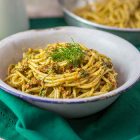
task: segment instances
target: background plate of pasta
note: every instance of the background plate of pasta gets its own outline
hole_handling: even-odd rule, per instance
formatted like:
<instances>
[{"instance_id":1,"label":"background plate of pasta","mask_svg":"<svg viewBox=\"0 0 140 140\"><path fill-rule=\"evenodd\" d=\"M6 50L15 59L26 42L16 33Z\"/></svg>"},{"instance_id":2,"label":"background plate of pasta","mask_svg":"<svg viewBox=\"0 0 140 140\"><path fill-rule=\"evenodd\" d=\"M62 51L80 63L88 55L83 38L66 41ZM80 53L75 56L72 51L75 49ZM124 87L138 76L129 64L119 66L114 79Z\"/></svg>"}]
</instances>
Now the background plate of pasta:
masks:
<instances>
[{"instance_id":1,"label":"background plate of pasta","mask_svg":"<svg viewBox=\"0 0 140 140\"><path fill-rule=\"evenodd\" d=\"M59 0L63 8L64 14L66 20L69 25L81 26L85 27L94 28L107 31L115 34L126 39L134 44L140 44L138 37L140 34L140 0L132 0L134 1L128 0L68 0L70 1L64 0Z\"/></svg>"},{"instance_id":2,"label":"background plate of pasta","mask_svg":"<svg viewBox=\"0 0 140 140\"><path fill-rule=\"evenodd\" d=\"M139 60L140 56L139 51L132 45L128 42L118 37L111 34L100 31L75 27L59 27L59 28L37 31L36 30L20 33L7 38L0 42L0 88L8 92L8 93L18 97L40 107L56 112L64 116L71 117L83 117L102 110L116 100L122 92L134 84L138 79L140 75L140 64Z\"/></svg>"}]
</instances>

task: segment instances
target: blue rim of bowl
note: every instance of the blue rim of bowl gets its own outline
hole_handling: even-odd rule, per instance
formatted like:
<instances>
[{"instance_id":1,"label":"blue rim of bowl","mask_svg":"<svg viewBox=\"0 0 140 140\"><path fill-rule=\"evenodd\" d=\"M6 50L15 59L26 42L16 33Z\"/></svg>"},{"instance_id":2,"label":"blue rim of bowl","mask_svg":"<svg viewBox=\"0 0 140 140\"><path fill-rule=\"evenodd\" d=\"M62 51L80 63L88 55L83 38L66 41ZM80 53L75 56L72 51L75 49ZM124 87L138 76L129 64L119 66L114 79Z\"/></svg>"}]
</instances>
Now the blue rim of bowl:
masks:
<instances>
[{"instance_id":1,"label":"blue rim of bowl","mask_svg":"<svg viewBox=\"0 0 140 140\"><path fill-rule=\"evenodd\" d=\"M120 92L116 92L113 94L108 95L104 97L102 97L96 96L97 97L100 97L96 99L90 99L91 97L85 98L81 98L86 100L82 101L80 99L78 100L77 98L77 101L71 101L73 100L69 101L67 99L67 101L64 99L60 99L60 102L58 98L58 101L54 101L53 99L49 98L45 98L34 95L31 95L26 93L22 94L22 95L12 91L13 90L10 90L6 88L1 85L0 84L0 89L10 94L20 98L23 99L30 101L40 102L54 104L81 104L89 102L95 102L106 99L119 95L125 92L129 89L133 87L139 80L140 78L140 74L139 76L130 86L125 88L125 89L118 91ZM19 91L19 92L23 93L20 91ZM106 94L105 92L104 96ZM96 97L94 96L92 96L92 97Z\"/></svg>"},{"instance_id":2,"label":"blue rim of bowl","mask_svg":"<svg viewBox=\"0 0 140 140\"><path fill-rule=\"evenodd\" d=\"M83 23L92 26L90 27L95 27L104 29L108 30L126 32L140 32L140 28L122 28L114 27L103 25L93 22L90 21L83 18L79 16L78 16L71 11L66 8L63 3L62 0L58 0L62 7L64 12L76 20Z\"/></svg>"}]
</instances>

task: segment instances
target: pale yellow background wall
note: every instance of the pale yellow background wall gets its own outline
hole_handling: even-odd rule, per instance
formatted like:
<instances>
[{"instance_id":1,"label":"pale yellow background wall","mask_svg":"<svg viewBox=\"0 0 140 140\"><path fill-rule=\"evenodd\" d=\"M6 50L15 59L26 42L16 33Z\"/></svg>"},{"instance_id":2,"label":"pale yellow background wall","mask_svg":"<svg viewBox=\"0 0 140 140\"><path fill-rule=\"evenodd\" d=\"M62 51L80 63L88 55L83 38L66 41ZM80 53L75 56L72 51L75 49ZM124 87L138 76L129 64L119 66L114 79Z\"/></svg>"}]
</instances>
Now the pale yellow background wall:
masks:
<instances>
[{"instance_id":1,"label":"pale yellow background wall","mask_svg":"<svg viewBox=\"0 0 140 140\"><path fill-rule=\"evenodd\" d=\"M57 17L62 15L62 13L61 9L57 0L25 0L25 2L28 14L30 17Z\"/></svg>"}]
</instances>

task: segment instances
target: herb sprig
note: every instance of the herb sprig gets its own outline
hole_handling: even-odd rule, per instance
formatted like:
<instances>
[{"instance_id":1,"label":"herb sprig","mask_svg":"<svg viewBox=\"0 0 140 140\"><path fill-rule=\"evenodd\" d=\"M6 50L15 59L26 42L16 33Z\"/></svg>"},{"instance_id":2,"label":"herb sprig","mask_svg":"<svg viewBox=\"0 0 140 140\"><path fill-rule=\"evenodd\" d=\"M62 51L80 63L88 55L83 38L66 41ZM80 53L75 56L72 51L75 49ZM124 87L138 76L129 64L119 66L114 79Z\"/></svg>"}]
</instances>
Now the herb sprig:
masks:
<instances>
[{"instance_id":1,"label":"herb sprig","mask_svg":"<svg viewBox=\"0 0 140 140\"><path fill-rule=\"evenodd\" d=\"M82 57L84 56L84 52L82 50L80 46L80 44L73 42L72 43L68 43L67 42L66 47L62 47L58 48L53 52L51 56L54 61L60 62L65 61L69 61L67 62L71 64L75 67L77 67L81 62Z\"/></svg>"}]
</instances>

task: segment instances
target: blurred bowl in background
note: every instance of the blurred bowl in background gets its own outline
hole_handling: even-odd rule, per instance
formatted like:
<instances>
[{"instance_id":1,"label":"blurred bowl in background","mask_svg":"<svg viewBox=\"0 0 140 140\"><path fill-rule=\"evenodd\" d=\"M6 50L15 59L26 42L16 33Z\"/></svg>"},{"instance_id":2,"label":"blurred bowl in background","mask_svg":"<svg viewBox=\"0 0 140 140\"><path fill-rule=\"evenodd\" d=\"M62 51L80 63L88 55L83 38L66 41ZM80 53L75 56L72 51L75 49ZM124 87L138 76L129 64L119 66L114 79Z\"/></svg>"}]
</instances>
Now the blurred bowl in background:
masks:
<instances>
[{"instance_id":1,"label":"blurred bowl in background","mask_svg":"<svg viewBox=\"0 0 140 140\"><path fill-rule=\"evenodd\" d=\"M85 1L79 0L59 0L59 2L63 9L65 19L68 24L74 26L85 27L90 28L97 29L109 32L119 36L129 41L135 45L140 45L140 29L123 28L120 28L108 26L103 25L92 22L78 16L73 13L73 10L77 8L78 7L85 5Z\"/></svg>"}]
</instances>

